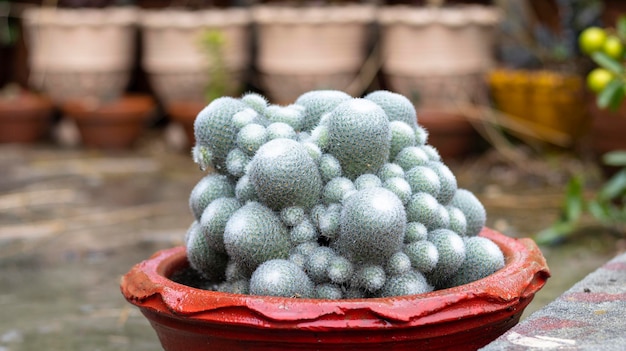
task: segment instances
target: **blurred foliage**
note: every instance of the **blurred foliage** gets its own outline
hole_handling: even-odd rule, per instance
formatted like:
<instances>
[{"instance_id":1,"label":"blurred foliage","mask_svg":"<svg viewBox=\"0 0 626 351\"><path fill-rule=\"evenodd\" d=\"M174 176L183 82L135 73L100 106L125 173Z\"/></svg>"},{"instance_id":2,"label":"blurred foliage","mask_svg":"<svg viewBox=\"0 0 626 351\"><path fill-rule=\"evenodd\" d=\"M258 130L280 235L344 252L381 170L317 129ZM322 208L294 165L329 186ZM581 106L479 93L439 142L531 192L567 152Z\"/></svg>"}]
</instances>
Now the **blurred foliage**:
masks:
<instances>
[{"instance_id":1,"label":"blurred foliage","mask_svg":"<svg viewBox=\"0 0 626 351\"><path fill-rule=\"evenodd\" d=\"M504 18L500 26L500 33L501 37L498 44L498 55L505 66L512 68L539 69L558 69L573 72L580 72L580 60L583 56L578 49L577 40L580 33L587 27L600 24L600 19L603 7L602 1L598 0L496 0L502 10Z\"/></svg>"},{"instance_id":2,"label":"blurred foliage","mask_svg":"<svg viewBox=\"0 0 626 351\"><path fill-rule=\"evenodd\" d=\"M225 43L224 34L217 30L206 30L201 37L201 46L206 54L209 63L208 68L209 82L205 88L205 97L208 102L225 95L231 90L230 75L225 60L223 50Z\"/></svg>"},{"instance_id":3,"label":"blurred foliage","mask_svg":"<svg viewBox=\"0 0 626 351\"><path fill-rule=\"evenodd\" d=\"M580 175L572 178L567 185L565 196L560 218L550 227L537 234L535 238L538 244L554 244L562 241L579 229L584 216L589 215L599 224L613 228L623 233L626 228L626 151L615 151L604 154L603 163L608 166L619 167L618 171L603 184L592 197L585 197L584 178Z\"/></svg>"}]
</instances>

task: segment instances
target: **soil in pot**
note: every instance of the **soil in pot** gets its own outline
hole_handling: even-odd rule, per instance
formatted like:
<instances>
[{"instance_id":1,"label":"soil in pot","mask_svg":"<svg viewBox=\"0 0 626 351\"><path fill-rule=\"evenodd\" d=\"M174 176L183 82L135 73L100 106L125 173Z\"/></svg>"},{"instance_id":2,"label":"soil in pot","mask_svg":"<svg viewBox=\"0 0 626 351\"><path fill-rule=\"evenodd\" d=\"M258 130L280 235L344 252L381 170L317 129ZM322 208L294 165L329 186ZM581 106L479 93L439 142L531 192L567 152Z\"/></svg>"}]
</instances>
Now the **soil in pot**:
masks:
<instances>
[{"instance_id":1,"label":"soil in pot","mask_svg":"<svg viewBox=\"0 0 626 351\"><path fill-rule=\"evenodd\" d=\"M81 136L83 144L88 147L108 149L120 149L132 147L141 134L155 106L153 99L146 95L126 95L112 102L103 103L87 100L73 100L62 104L62 110L65 115L75 121Z\"/></svg>"},{"instance_id":2,"label":"soil in pot","mask_svg":"<svg viewBox=\"0 0 626 351\"><path fill-rule=\"evenodd\" d=\"M17 94L4 97L0 95L0 143L31 143L40 140L49 132L52 120L53 106L52 102L45 97L29 92L18 92Z\"/></svg>"},{"instance_id":3,"label":"soil in pot","mask_svg":"<svg viewBox=\"0 0 626 351\"><path fill-rule=\"evenodd\" d=\"M384 298L335 300L270 297L232 294L192 288L172 280L188 268L185 249L180 247L158 252L149 259L137 265L122 278L121 285L122 293L129 302L139 307L155 329L165 350L322 350L475 350L486 344L516 324L525 308L550 275L544 258L536 245L529 239L513 239L489 229L484 229L481 234L496 243L504 253L506 264L502 269L487 277L465 285L418 295L412 295Z\"/></svg>"}]
</instances>

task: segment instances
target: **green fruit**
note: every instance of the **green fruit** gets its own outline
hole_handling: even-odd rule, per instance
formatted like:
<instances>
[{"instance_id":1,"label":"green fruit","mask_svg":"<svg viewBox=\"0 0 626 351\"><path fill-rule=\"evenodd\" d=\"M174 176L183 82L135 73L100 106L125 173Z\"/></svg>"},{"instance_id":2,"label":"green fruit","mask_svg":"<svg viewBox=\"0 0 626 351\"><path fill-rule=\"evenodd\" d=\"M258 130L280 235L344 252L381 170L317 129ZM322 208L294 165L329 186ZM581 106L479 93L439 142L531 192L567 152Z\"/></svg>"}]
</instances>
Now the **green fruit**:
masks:
<instances>
[{"instance_id":1,"label":"green fruit","mask_svg":"<svg viewBox=\"0 0 626 351\"><path fill-rule=\"evenodd\" d=\"M277 214L267 207L257 202L249 202L233 213L227 223L224 232L224 244L229 257L248 269L253 270L262 263L269 260L288 257L291 246L289 233Z\"/></svg>"},{"instance_id":2,"label":"green fruit","mask_svg":"<svg viewBox=\"0 0 626 351\"><path fill-rule=\"evenodd\" d=\"M403 204L395 194L385 188L368 188L356 192L345 200L341 214L340 235L331 244L339 254L346 257L356 264L370 263L380 265L384 265L394 253L400 251L403 243L406 221L406 215Z\"/></svg>"},{"instance_id":3,"label":"green fruit","mask_svg":"<svg viewBox=\"0 0 626 351\"><path fill-rule=\"evenodd\" d=\"M586 82L589 89L596 94L601 92L615 77L611 72L606 69L598 67L592 70L587 76Z\"/></svg>"},{"instance_id":4,"label":"green fruit","mask_svg":"<svg viewBox=\"0 0 626 351\"><path fill-rule=\"evenodd\" d=\"M465 260L456 274L447 281L446 286L451 287L466 284L488 276L494 273L503 267L505 263L503 254L498 246L489 239L482 237L471 237L465 238L466 256Z\"/></svg>"},{"instance_id":5,"label":"green fruit","mask_svg":"<svg viewBox=\"0 0 626 351\"><path fill-rule=\"evenodd\" d=\"M228 220L235 211L239 209L242 206L236 198L228 198L222 197L211 202L206 208L201 216L200 225L203 232L206 238L208 246L213 250L222 253L226 253L224 245L224 231Z\"/></svg>"},{"instance_id":6,"label":"green fruit","mask_svg":"<svg viewBox=\"0 0 626 351\"><path fill-rule=\"evenodd\" d=\"M617 60L621 60L624 55L624 45L620 39L620 38L614 35L609 35L606 39L602 48L602 51L611 57Z\"/></svg>"},{"instance_id":7,"label":"green fruit","mask_svg":"<svg viewBox=\"0 0 626 351\"><path fill-rule=\"evenodd\" d=\"M432 291L433 287L428 282L424 276L420 273L415 271L411 271L404 274L390 277L386 282L380 294L381 297L403 296L408 295L423 294Z\"/></svg>"},{"instance_id":8,"label":"green fruit","mask_svg":"<svg viewBox=\"0 0 626 351\"><path fill-rule=\"evenodd\" d=\"M482 204L473 193L465 189L458 189L455 194L455 195L449 205L456 207L462 211L466 219L467 225L466 236L474 236L478 235L485 225L486 221L486 211Z\"/></svg>"},{"instance_id":9,"label":"green fruit","mask_svg":"<svg viewBox=\"0 0 626 351\"><path fill-rule=\"evenodd\" d=\"M295 104L305 107L302 129L310 131L316 126L317 126L323 114L327 113L343 102L351 99L351 96L343 92L335 90L315 90L303 94L296 99Z\"/></svg>"},{"instance_id":10,"label":"green fruit","mask_svg":"<svg viewBox=\"0 0 626 351\"><path fill-rule=\"evenodd\" d=\"M605 30L601 28L597 27L589 27L582 32L579 37L578 43L580 48L583 53L588 54L601 50L604 45L607 38L607 34Z\"/></svg>"},{"instance_id":11,"label":"green fruit","mask_svg":"<svg viewBox=\"0 0 626 351\"><path fill-rule=\"evenodd\" d=\"M210 202L221 197L235 197L235 187L226 176L217 174L209 174L201 179L194 187L189 197L189 205L192 213L196 220L200 220L203 212Z\"/></svg>"},{"instance_id":12,"label":"green fruit","mask_svg":"<svg viewBox=\"0 0 626 351\"><path fill-rule=\"evenodd\" d=\"M352 99L342 103L333 109L328 119L328 127L329 139L328 152L337 158L341 164L344 175L351 179L356 179L359 175L367 173L376 173L388 158L391 139L391 133L385 112L377 105L369 100L361 99Z\"/></svg>"},{"instance_id":13,"label":"green fruit","mask_svg":"<svg viewBox=\"0 0 626 351\"><path fill-rule=\"evenodd\" d=\"M231 122L233 115L250 107L239 100L229 97L222 97L214 100L199 113L194 122L194 134L197 145L205 147L210 151L212 158L212 164L219 170L225 168L225 160L229 151L234 148L235 144L236 129Z\"/></svg>"},{"instance_id":14,"label":"green fruit","mask_svg":"<svg viewBox=\"0 0 626 351\"><path fill-rule=\"evenodd\" d=\"M321 198L322 188L322 180L315 162L311 157L304 146L296 141L289 139L274 139L263 145L257 152L250 163L249 176L259 198L265 204L276 211L286 207L299 206L308 209L317 204Z\"/></svg>"},{"instance_id":15,"label":"green fruit","mask_svg":"<svg viewBox=\"0 0 626 351\"><path fill-rule=\"evenodd\" d=\"M380 106L386 113L390 121L400 121L405 123L413 129L417 127L417 118L415 108L410 100L403 95L383 90L379 90L368 94L364 98L374 102Z\"/></svg>"},{"instance_id":16,"label":"green fruit","mask_svg":"<svg viewBox=\"0 0 626 351\"><path fill-rule=\"evenodd\" d=\"M212 281L220 281L224 279L226 267L228 260L228 256L213 249L209 246L207 238L200 226L193 226L188 235L188 239L186 244L187 254L187 258L191 267L206 278Z\"/></svg>"},{"instance_id":17,"label":"green fruit","mask_svg":"<svg viewBox=\"0 0 626 351\"><path fill-rule=\"evenodd\" d=\"M292 262L282 259L274 259L263 263L255 270L251 277L249 290L251 295L268 296L274 296L300 298L312 298L314 295L314 284L300 267Z\"/></svg>"},{"instance_id":18,"label":"green fruit","mask_svg":"<svg viewBox=\"0 0 626 351\"><path fill-rule=\"evenodd\" d=\"M432 272L437 265L439 260L439 253L436 246L432 243L425 240L415 241L405 245L403 251L409 259L411 267L423 273L427 273Z\"/></svg>"}]
</instances>

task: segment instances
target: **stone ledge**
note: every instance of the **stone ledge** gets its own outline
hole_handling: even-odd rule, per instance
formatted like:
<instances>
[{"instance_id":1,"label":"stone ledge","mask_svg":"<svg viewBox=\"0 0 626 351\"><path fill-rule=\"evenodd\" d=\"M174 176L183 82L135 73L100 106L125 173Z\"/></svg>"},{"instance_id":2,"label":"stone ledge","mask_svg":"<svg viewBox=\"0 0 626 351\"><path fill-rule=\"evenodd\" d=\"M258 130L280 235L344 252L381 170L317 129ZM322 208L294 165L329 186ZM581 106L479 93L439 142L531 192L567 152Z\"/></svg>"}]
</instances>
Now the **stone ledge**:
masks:
<instances>
[{"instance_id":1,"label":"stone ledge","mask_svg":"<svg viewBox=\"0 0 626 351\"><path fill-rule=\"evenodd\" d=\"M626 252L616 257L579 282L554 301L531 315L516 326L490 344L480 350L486 351L547 350L626 350Z\"/></svg>"}]
</instances>

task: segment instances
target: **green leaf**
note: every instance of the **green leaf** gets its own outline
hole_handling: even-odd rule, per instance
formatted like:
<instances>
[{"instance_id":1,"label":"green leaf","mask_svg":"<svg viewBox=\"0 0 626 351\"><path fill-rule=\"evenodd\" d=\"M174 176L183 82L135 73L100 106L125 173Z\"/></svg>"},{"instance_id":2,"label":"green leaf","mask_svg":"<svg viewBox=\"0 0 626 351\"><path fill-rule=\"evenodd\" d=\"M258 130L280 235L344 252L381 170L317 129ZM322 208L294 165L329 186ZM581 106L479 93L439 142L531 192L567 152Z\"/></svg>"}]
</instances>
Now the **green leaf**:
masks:
<instances>
[{"instance_id":1,"label":"green leaf","mask_svg":"<svg viewBox=\"0 0 626 351\"><path fill-rule=\"evenodd\" d=\"M613 166L620 167L626 166L626 150L615 150L617 151L612 151L605 153L602 157L603 163L609 166Z\"/></svg>"},{"instance_id":2,"label":"green leaf","mask_svg":"<svg viewBox=\"0 0 626 351\"><path fill-rule=\"evenodd\" d=\"M592 60L600 66L610 71L616 75L621 76L624 72L624 66L618 61L601 51L597 51L591 54Z\"/></svg>"},{"instance_id":3,"label":"green leaf","mask_svg":"<svg viewBox=\"0 0 626 351\"><path fill-rule=\"evenodd\" d=\"M598 94L597 99L597 104L601 109L605 109L608 107L614 108L615 106L619 107L619 103L620 104L624 98L625 94L623 83L620 79L615 78Z\"/></svg>"},{"instance_id":4,"label":"green leaf","mask_svg":"<svg viewBox=\"0 0 626 351\"><path fill-rule=\"evenodd\" d=\"M598 198L601 200L607 201L619 198L626 192L626 169L622 169L617 173L613 176L603 185L598 194Z\"/></svg>"},{"instance_id":5,"label":"green leaf","mask_svg":"<svg viewBox=\"0 0 626 351\"><path fill-rule=\"evenodd\" d=\"M622 41L626 41L626 16L620 16L617 21L616 26L616 27L618 38L619 36Z\"/></svg>"},{"instance_id":6,"label":"green leaf","mask_svg":"<svg viewBox=\"0 0 626 351\"><path fill-rule=\"evenodd\" d=\"M552 226L536 234L534 237L534 239L538 245L552 245L557 243L563 240L572 233L573 233L576 228L576 222L558 222Z\"/></svg>"},{"instance_id":7,"label":"green leaf","mask_svg":"<svg viewBox=\"0 0 626 351\"><path fill-rule=\"evenodd\" d=\"M582 214L584 205L583 188L583 182L582 177L576 176L569 181L567 186L566 193L564 212L565 220L570 221L575 221L579 219Z\"/></svg>"},{"instance_id":8,"label":"green leaf","mask_svg":"<svg viewBox=\"0 0 626 351\"><path fill-rule=\"evenodd\" d=\"M602 203L597 200L594 200L590 201L588 206L590 214L594 217L599 221L601 222L605 222L609 220L611 216L610 213L611 212L607 204L606 203Z\"/></svg>"}]
</instances>

